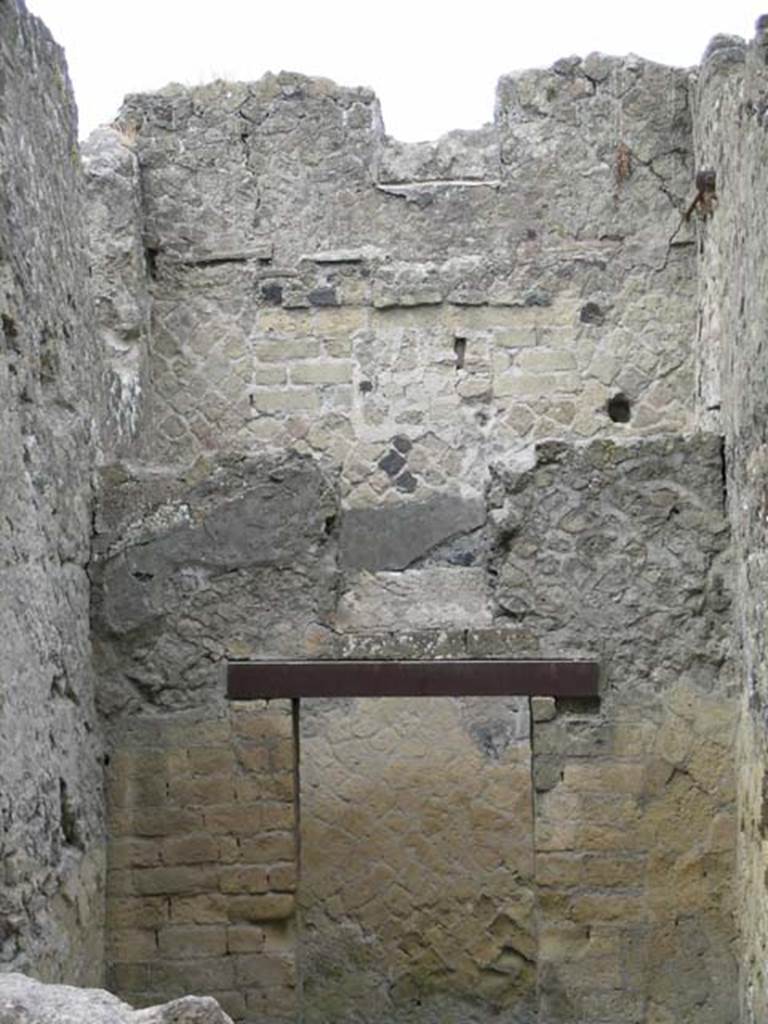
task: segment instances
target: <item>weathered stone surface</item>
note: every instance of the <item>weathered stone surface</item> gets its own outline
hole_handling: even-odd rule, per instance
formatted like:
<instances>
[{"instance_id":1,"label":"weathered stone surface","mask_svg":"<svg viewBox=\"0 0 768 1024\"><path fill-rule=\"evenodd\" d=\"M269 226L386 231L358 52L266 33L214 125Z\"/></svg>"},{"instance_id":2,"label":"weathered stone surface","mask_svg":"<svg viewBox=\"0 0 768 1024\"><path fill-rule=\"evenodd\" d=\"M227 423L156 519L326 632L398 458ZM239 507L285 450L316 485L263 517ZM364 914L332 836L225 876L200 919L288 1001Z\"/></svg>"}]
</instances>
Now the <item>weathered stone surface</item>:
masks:
<instances>
[{"instance_id":1,"label":"weathered stone surface","mask_svg":"<svg viewBox=\"0 0 768 1024\"><path fill-rule=\"evenodd\" d=\"M736 715L736 686L730 669L731 636L726 612L730 601L729 529L723 504L721 439L700 436L630 443L594 442L582 449L554 442L538 447L536 467L521 473L501 472L490 493L496 527L495 599L500 609L539 638L544 655L597 658L604 676L598 706L557 701L554 708L535 706L532 743L539 926L540 1008L550 1022L614 1020L648 995L658 1019L719 1022L736 1020L733 996L736 972L732 874L735 834L733 758ZM704 933L681 933L680 922L693 918L706 923ZM628 958L633 961L633 981L621 982ZM621 986L623 1011L614 995Z\"/></svg>"},{"instance_id":2,"label":"weathered stone surface","mask_svg":"<svg viewBox=\"0 0 768 1024\"><path fill-rule=\"evenodd\" d=\"M414 569L406 573L386 572L373 573L361 572L344 583L334 621L338 630L371 632L436 627L451 628L490 625L491 615L485 574L481 568L460 568L437 566L421 569Z\"/></svg>"},{"instance_id":3,"label":"weathered stone surface","mask_svg":"<svg viewBox=\"0 0 768 1024\"><path fill-rule=\"evenodd\" d=\"M552 1024L623 1019L662 976L641 929L666 936L663 900L675 905L663 871L681 883L683 853L652 849L649 821L670 822L683 796L665 790L668 765L691 773L706 789L688 819L690 842L706 844L703 806L726 822L731 812L721 756L710 774L678 749L685 728L664 716L662 696L675 680L691 688L690 729L716 718L728 606L714 580L728 541L717 508L718 442L676 440L693 425L692 375L695 328L694 226L681 221L694 171L687 74L637 60L590 56L501 80L493 126L410 147L384 139L374 96L294 75L128 98L119 125L132 138L142 175L142 233L153 252L152 350L143 420L135 451L146 462L196 463L203 481L222 451L291 450L311 457L338 480L338 493L322 499L322 536L300 534L287 560L255 566L218 505L182 521L185 490L155 470L126 494L141 507L136 535L110 546L100 603L107 700L116 733L124 714L151 707L215 709L219 698L209 666L224 656L596 656L608 664L601 708L547 707L533 735L538 853L571 856L585 891L540 892L539 1008ZM348 973L360 953L356 910L331 903L317 911L316 949L327 932L346 935L334 964ZM351 764L373 764L372 745L388 746L386 721L372 710L361 730L343 740ZM490 1006L520 965L511 956L489 975L459 968L465 989L478 977L479 1006ZM635 458L610 443L580 451L569 442L663 436ZM595 934L578 975L570 937L554 927L562 920ZM527 476L518 472L534 441L567 441ZM599 774L578 769L576 758L594 758L627 806L607 808ZM713 952L732 934L727 899L717 913L709 896ZM449 985L430 1002L444 1021L469 1011ZM319 772L313 807L339 807L332 777ZM701 1003L714 1022L731 979L723 973ZM491 551L480 499L489 487L497 537ZM404 991L396 1012L416 1022L430 1019ZM718 849L706 892L723 883L725 848ZM637 723L645 717L662 731L657 751ZM629 972L629 947L642 949L643 979ZM305 1014L329 1012L324 995L316 1005L305 991ZM613 877L633 880L625 900L612 891ZM633 831L641 798L649 803L640 838ZM632 868L644 872L648 893L635 893ZM696 961L714 976L713 956L696 949ZM657 1012L679 1008L665 988ZM427 735L434 729L423 710L412 713ZM263 886L263 874L253 871L242 884ZM234 523L246 507L230 494ZM364 778L374 807L377 780ZM581 991L591 970L597 991ZM516 1012L534 1012L522 994ZM728 695L720 708L727 733ZM184 167L174 156L184 138ZM426 960L439 947L423 942ZM289 536L301 522L287 516Z\"/></svg>"},{"instance_id":4,"label":"weathered stone surface","mask_svg":"<svg viewBox=\"0 0 768 1024\"><path fill-rule=\"evenodd\" d=\"M90 1024L232 1024L231 1019L212 998L187 996L161 1005L141 1010L135 1010L108 992L100 989L80 989L65 985L45 985L19 974L0 975L0 1020L5 1024L79 1024L86 1021Z\"/></svg>"},{"instance_id":5,"label":"weathered stone surface","mask_svg":"<svg viewBox=\"0 0 768 1024\"><path fill-rule=\"evenodd\" d=\"M489 1016L511 1014L521 1023L535 1020L536 934L527 706L518 700L391 699L302 702L301 729L302 825L303 863L300 896L304 925L300 936L305 1019L313 1024L358 1016L370 1022L458 1020L479 1024ZM369 745L365 765L360 764L360 741Z\"/></svg>"},{"instance_id":6,"label":"weathered stone surface","mask_svg":"<svg viewBox=\"0 0 768 1024\"><path fill-rule=\"evenodd\" d=\"M34 970L38 977L96 983L101 979L103 958L104 821L100 729L94 704L94 676L88 627L89 591L85 568L89 558L92 468L97 456L102 405L100 356L92 328L93 309L85 257L84 208L77 147L76 115L63 54L40 21L28 15L22 2L0 3L0 451L0 932L0 969Z\"/></svg>"},{"instance_id":7,"label":"weathered stone surface","mask_svg":"<svg viewBox=\"0 0 768 1024\"><path fill-rule=\"evenodd\" d=\"M87 619L90 569L101 708L109 735L108 984L143 1005L194 989L213 994L236 1020L391 1019L427 1024L500 1015L555 1024L734 1022L734 694L730 596L735 589L743 712L739 745L743 1024L766 1018L765 779L765 361L766 230L761 205L765 172L765 18L752 45L718 36L695 77L637 59L590 55L501 79L493 124L414 146L386 139L374 94L292 74L128 98L115 129L97 132L84 153L88 204L83 207L70 99L59 53L19 0L0 4L0 178L0 371L3 489L0 525L2 668L10 681L2 706L0 962L48 977L100 981L102 778ZM522 704L332 705L303 716L305 877L297 870L295 722L287 705L225 705L222 666L229 657L598 657L604 670L599 701L536 701L532 727ZM691 436L693 426L726 436L727 486L739 570L731 580L719 437ZM302 933L308 968L299 1009L296 900L316 930ZM714 170L718 196L691 205L697 169ZM99 461L101 498L91 559L91 471Z\"/></svg>"},{"instance_id":8,"label":"weathered stone surface","mask_svg":"<svg viewBox=\"0 0 768 1024\"><path fill-rule=\"evenodd\" d=\"M314 461L291 455L259 458L227 457L189 472L172 470L135 475L113 469L107 471L95 542L97 554L93 567L94 607L102 675L101 707L106 714L136 710L145 706L190 707L223 700L216 665L227 657L299 654L304 630L326 615L336 573L327 522L337 513L332 490Z\"/></svg>"},{"instance_id":9,"label":"weathered stone surface","mask_svg":"<svg viewBox=\"0 0 768 1024\"><path fill-rule=\"evenodd\" d=\"M364 509L352 509L344 512L339 542L342 565L351 568L378 570L404 569L418 559L423 558L437 545L459 534L470 532L482 526L485 520L485 508L481 499L467 500L458 495L442 494L433 497L423 503L412 503Z\"/></svg>"},{"instance_id":10,"label":"weathered stone surface","mask_svg":"<svg viewBox=\"0 0 768 1024\"><path fill-rule=\"evenodd\" d=\"M363 507L409 493L418 501L461 480L481 490L489 459L545 437L625 435L604 410L610 394L623 389L632 401L635 434L690 428L694 285L690 229L679 225L692 165L686 74L636 60L594 56L581 63L501 79L494 124L475 132L454 132L435 143L401 144L385 139L373 94L284 73L249 84L221 83L192 91L173 86L155 95L129 97L118 121L142 169L142 233L154 256L153 345L140 450L149 460L186 459L229 442L242 449L265 443L299 448L343 467L342 487L347 504ZM404 435L414 444L403 477L389 471L391 436ZM267 380L276 359L288 367L288 388ZM177 140L184 136L184 167L175 160Z\"/></svg>"},{"instance_id":11,"label":"weathered stone surface","mask_svg":"<svg viewBox=\"0 0 768 1024\"><path fill-rule=\"evenodd\" d=\"M755 38L748 46L735 37L717 37L709 47L699 73L695 95L697 166L717 169L717 203L710 215L697 209L695 216L699 247L699 288L702 330L698 371L699 414L702 421L722 430L725 436L728 508L734 531L735 625L741 698L737 767L739 791L738 905L741 928L740 1021L744 1024L757 1024L768 1016L768 981L764 953L768 939L768 904L765 898L765 841L768 834L768 748L765 709L768 704L768 674L765 660L768 580L766 509L768 454L766 443L766 350L764 324L768 309L768 253L765 193L768 152L765 99L768 89L766 19L758 19Z\"/></svg>"},{"instance_id":12,"label":"weathered stone surface","mask_svg":"<svg viewBox=\"0 0 768 1024\"><path fill-rule=\"evenodd\" d=\"M270 1021L277 1016L277 1004L283 1004L287 1020L295 1017L295 971L292 936L298 857L292 713L289 701L231 703L218 718L206 711L163 716L135 715L114 734L107 774L110 818L107 979L128 1001L142 1005L189 991L210 993L237 1018L245 1016L245 1001L268 994Z\"/></svg>"},{"instance_id":13,"label":"weathered stone surface","mask_svg":"<svg viewBox=\"0 0 768 1024\"><path fill-rule=\"evenodd\" d=\"M129 138L110 128L96 130L84 145L82 155L87 201L90 277L96 300L97 329L107 365L107 420L103 434L103 447L111 458L120 458L128 452L138 432L143 393L147 386L150 303L151 251L145 251L141 230L141 198L138 163Z\"/></svg>"}]
</instances>

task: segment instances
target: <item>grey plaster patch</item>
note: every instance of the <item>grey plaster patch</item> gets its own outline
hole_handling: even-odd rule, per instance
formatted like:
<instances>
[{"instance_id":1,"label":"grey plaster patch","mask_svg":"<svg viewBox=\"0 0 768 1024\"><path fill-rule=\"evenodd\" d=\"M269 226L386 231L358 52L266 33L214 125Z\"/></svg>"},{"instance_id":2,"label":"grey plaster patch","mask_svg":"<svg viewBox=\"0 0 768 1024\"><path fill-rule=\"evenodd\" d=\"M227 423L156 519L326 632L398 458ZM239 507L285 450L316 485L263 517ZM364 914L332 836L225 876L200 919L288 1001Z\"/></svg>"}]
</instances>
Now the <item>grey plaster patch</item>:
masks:
<instances>
[{"instance_id":1,"label":"grey plaster patch","mask_svg":"<svg viewBox=\"0 0 768 1024\"><path fill-rule=\"evenodd\" d=\"M294 456L257 459L224 459L211 463L204 478L196 482L193 474L170 470L162 474L117 474L103 498L105 514L98 517L97 556L92 565L94 626L99 643L102 711L107 717L148 705L179 708L224 701L218 664L225 657L300 655L333 605L335 571L334 541L327 528L337 509L333 488L314 461ZM185 507L185 517L156 516L157 508Z\"/></svg>"},{"instance_id":2,"label":"grey plaster patch","mask_svg":"<svg viewBox=\"0 0 768 1024\"><path fill-rule=\"evenodd\" d=\"M482 499L467 499L457 495L437 494L422 502L414 502L378 507L347 510L343 515L340 539L341 560L344 567L376 571L404 569L450 538L478 529L485 522L486 513Z\"/></svg>"}]
</instances>

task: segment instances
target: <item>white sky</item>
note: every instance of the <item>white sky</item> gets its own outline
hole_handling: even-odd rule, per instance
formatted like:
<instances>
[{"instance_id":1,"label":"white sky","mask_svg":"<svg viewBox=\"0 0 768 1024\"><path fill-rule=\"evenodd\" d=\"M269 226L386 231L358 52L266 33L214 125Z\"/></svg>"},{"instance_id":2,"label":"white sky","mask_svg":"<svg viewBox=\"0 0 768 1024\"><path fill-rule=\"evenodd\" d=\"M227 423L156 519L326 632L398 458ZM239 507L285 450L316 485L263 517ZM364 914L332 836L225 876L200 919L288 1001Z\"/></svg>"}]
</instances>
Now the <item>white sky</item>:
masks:
<instances>
[{"instance_id":1,"label":"white sky","mask_svg":"<svg viewBox=\"0 0 768 1024\"><path fill-rule=\"evenodd\" d=\"M30 11L42 17L66 51L80 113L81 135L113 119L125 93L158 89L172 80L194 86L215 78L255 81L268 71L289 70L331 78L343 85L370 85L379 96L388 133L406 141L435 137L452 128L475 128L492 119L495 81L501 74L522 68L547 66L559 57L599 50L613 54L633 53L665 63L685 66L697 63L709 39L719 32L751 37L760 8L745 0L628 0L474 0L378 0L208 0L26 0Z\"/></svg>"}]
</instances>

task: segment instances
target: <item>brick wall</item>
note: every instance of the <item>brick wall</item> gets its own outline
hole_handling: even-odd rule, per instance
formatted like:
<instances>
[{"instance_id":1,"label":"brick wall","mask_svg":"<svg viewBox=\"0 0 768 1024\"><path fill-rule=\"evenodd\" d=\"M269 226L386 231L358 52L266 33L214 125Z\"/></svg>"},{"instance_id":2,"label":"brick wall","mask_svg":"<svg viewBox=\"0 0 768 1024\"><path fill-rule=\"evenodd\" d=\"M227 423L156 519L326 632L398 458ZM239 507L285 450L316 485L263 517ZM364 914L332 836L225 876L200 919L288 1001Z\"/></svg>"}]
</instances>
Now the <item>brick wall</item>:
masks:
<instances>
[{"instance_id":1,"label":"brick wall","mask_svg":"<svg viewBox=\"0 0 768 1024\"><path fill-rule=\"evenodd\" d=\"M296 1019L295 900L298 866L297 805L294 727L290 702L254 703L230 705L227 715L216 719L138 719L125 728L110 757L107 775L109 800L107 956L109 986L135 1005L149 1005L191 992L214 995L234 1020L291 1021Z\"/></svg>"}]
</instances>

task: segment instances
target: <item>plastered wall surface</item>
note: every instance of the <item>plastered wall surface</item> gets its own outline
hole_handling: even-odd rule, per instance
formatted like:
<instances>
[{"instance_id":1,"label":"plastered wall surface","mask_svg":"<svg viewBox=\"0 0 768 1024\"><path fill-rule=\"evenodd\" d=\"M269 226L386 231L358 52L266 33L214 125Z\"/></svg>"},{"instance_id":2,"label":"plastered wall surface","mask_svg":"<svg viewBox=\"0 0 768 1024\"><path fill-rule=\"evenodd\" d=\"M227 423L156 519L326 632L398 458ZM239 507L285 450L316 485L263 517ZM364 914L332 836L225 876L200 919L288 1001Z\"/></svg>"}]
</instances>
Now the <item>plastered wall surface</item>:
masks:
<instances>
[{"instance_id":1,"label":"plastered wall surface","mask_svg":"<svg viewBox=\"0 0 768 1024\"><path fill-rule=\"evenodd\" d=\"M768 89L765 17L758 21L756 38L747 48L742 40L718 36L710 46L697 78L697 145L702 163L717 168L718 198L716 213L699 227L699 269L701 304L701 392L706 408L702 415L719 416L726 439L728 458L728 506L734 531L736 586L736 627L742 695L738 756L739 790L739 915L742 931L741 1020L753 1024L768 1014L768 982L765 971L768 925L765 900L766 840L768 833L765 726L766 462L765 336L766 270L764 197L767 152L765 108Z\"/></svg>"},{"instance_id":2,"label":"plastered wall surface","mask_svg":"<svg viewBox=\"0 0 768 1024\"><path fill-rule=\"evenodd\" d=\"M42 24L26 14L23 4L8 0L0 5L0 436L0 894L0 969L30 970L43 980L97 984L103 977L104 839L100 724L96 715L88 620L91 495L90 470L96 455L102 413L100 356L91 330L92 300L88 287L82 191L73 100L62 53Z\"/></svg>"}]
</instances>

